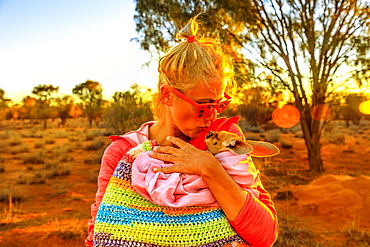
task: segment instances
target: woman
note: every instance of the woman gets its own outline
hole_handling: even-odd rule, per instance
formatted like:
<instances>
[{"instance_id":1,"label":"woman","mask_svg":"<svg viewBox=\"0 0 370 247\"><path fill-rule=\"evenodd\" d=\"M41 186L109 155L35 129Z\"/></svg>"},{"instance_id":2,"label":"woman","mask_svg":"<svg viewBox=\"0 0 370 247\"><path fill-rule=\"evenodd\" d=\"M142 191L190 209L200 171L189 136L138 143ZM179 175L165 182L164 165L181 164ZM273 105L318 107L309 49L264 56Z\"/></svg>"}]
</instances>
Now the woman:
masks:
<instances>
[{"instance_id":1,"label":"woman","mask_svg":"<svg viewBox=\"0 0 370 247\"><path fill-rule=\"evenodd\" d=\"M156 121L143 124L138 131L128 133L120 137L112 137L113 142L105 151L98 180L98 190L95 204L92 205L92 219L89 224L89 236L86 241L86 246L139 246L271 246L276 239L278 230L276 212L269 195L264 189L258 178L258 186L249 189L256 190L254 194L245 191L229 176L220 163L211 153L206 151L204 139L207 133L212 130L224 130L243 136L236 123L238 119L217 119L217 114L223 111L231 100L227 93L231 89L233 80L232 67L213 40L203 40L196 37L198 26L194 18L177 34L181 41L168 52L159 62L159 79L158 96L154 103L153 113L158 117ZM219 206L204 206L175 208L155 205L136 192L131 185L131 157L128 152L132 148L149 140L155 140L159 145L150 153L150 157L175 164L174 165L154 170L164 174L175 172L200 175L207 184Z\"/></svg>"}]
</instances>

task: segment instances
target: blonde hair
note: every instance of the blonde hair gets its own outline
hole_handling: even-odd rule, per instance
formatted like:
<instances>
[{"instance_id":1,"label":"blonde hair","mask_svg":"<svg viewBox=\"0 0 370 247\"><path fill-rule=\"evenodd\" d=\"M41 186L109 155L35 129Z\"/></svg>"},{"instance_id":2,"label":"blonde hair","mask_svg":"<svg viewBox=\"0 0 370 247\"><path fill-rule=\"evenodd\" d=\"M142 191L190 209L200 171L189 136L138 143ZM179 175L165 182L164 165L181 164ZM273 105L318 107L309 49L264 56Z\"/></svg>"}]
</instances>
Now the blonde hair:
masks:
<instances>
[{"instance_id":1,"label":"blonde hair","mask_svg":"<svg viewBox=\"0 0 370 247\"><path fill-rule=\"evenodd\" d=\"M234 85L233 72L233 67L231 63L213 39L196 37L199 25L196 21L197 15L177 34L177 39L183 40L173 47L160 59L158 69L159 73L158 92L162 84L170 85L183 91L191 90L199 86L209 86L209 82L219 81L224 84L229 92ZM153 100L152 109L154 116L159 117L162 111L163 104L158 93Z\"/></svg>"}]
</instances>

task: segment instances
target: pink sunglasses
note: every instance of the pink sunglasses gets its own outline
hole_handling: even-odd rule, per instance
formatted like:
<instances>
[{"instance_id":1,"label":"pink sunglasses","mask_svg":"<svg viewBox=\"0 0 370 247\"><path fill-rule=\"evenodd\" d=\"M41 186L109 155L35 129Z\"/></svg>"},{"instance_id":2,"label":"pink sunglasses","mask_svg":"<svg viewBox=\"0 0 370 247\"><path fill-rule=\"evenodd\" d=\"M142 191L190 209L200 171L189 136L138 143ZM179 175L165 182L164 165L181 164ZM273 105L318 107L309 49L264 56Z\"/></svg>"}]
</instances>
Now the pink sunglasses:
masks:
<instances>
[{"instance_id":1,"label":"pink sunglasses","mask_svg":"<svg viewBox=\"0 0 370 247\"><path fill-rule=\"evenodd\" d=\"M216 110L218 114L219 113L223 112L227 107L231 101L231 97L225 93L224 94L225 100L219 99L221 100L218 100L213 103L209 103L199 104L192 100L175 88L171 86L169 86L172 92L182 99L194 106L196 109L196 117L199 118L206 118L212 115L214 110Z\"/></svg>"}]
</instances>

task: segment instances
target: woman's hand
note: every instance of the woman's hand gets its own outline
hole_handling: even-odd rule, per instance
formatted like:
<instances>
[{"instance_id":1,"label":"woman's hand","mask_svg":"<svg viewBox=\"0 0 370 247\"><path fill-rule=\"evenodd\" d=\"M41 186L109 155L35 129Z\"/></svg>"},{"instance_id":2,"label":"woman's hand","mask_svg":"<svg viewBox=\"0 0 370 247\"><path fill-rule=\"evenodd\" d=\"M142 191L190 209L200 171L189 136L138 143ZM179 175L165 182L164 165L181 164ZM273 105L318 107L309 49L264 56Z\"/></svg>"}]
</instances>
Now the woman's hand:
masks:
<instances>
[{"instance_id":1,"label":"woman's hand","mask_svg":"<svg viewBox=\"0 0 370 247\"><path fill-rule=\"evenodd\" d=\"M173 166L162 168L155 168L152 170L156 172L171 173L176 172L190 174L196 174L202 177L209 187L212 193L223 210L228 219L232 221L236 218L243 207L246 200L247 196L240 187L227 173L215 156L208 151L203 151L196 148L190 144L176 137L168 137L167 140L171 142L179 148L167 146L163 147L156 147L150 154L151 157L167 162L175 163Z\"/></svg>"},{"instance_id":2,"label":"woman's hand","mask_svg":"<svg viewBox=\"0 0 370 247\"><path fill-rule=\"evenodd\" d=\"M154 171L156 172L171 173L175 172L189 174L196 174L201 176L207 169L211 169L215 166L220 165L219 161L209 152L200 150L196 148L190 144L178 138L174 137L167 137L167 140L171 142L179 148L167 146L164 147L160 146L154 148L150 155L152 157L163 161L172 163L175 165L162 168L155 168Z\"/></svg>"}]
</instances>

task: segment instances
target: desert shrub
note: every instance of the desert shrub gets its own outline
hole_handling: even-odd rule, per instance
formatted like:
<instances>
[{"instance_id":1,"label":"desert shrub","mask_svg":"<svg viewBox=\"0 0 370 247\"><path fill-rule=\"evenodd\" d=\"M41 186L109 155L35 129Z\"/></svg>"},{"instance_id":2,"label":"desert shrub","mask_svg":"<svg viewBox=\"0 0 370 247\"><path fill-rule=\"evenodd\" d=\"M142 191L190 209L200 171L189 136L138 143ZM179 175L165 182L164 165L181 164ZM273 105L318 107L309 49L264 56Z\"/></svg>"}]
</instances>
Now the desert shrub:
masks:
<instances>
[{"instance_id":1,"label":"desert shrub","mask_svg":"<svg viewBox=\"0 0 370 247\"><path fill-rule=\"evenodd\" d=\"M81 138L78 136L69 136L68 139L68 141L74 143L72 142L76 142L80 140Z\"/></svg>"},{"instance_id":2,"label":"desert shrub","mask_svg":"<svg viewBox=\"0 0 370 247\"><path fill-rule=\"evenodd\" d=\"M266 135L265 136L265 140L268 142L275 143L273 142L278 142L280 138L280 134L281 134L280 130L276 129L275 130L271 130L267 131Z\"/></svg>"},{"instance_id":3,"label":"desert shrub","mask_svg":"<svg viewBox=\"0 0 370 247\"><path fill-rule=\"evenodd\" d=\"M35 140L34 147L35 149L42 148L44 147L46 143L45 140L37 140L36 142Z\"/></svg>"},{"instance_id":4,"label":"desert shrub","mask_svg":"<svg viewBox=\"0 0 370 247\"><path fill-rule=\"evenodd\" d=\"M59 163L55 160L53 160L45 162L44 166L43 167L44 170L48 170L57 169L59 167Z\"/></svg>"},{"instance_id":5,"label":"desert shrub","mask_svg":"<svg viewBox=\"0 0 370 247\"><path fill-rule=\"evenodd\" d=\"M333 122L328 122L330 123L327 123L322 134L322 139L324 143L331 143L341 145L345 142L345 135L346 135L343 131L343 129L339 130L337 125Z\"/></svg>"},{"instance_id":6,"label":"desert shrub","mask_svg":"<svg viewBox=\"0 0 370 247\"><path fill-rule=\"evenodd\" d=\"M92 155L86 155L84 158L84 163L89 164L99 164L101 163L101 159L103 155L104 151L104 149L99 149L101 150L97 153Z\"/></svg>"},{"instance_id":7,"label":"desert shrub","mask_svg":"<svg viewBox=\"0 0 370 247\"><path fill-rule=\"evenodd\" d=\"M0 147L0 152L7 153L9 153L10 148L8 143L6 142L5 142L1 144Z\"/></svg>"},{"instance_id":8,"label":"desert shrub","mask_svg":"<svg viewBox=\"0 0 370 247\"><path fill-rule=\"evenodd\" d=\"M43 172L38 171L31 174L24 172L21 173L17 180L17 184L28 185L40 184L44 184L45 182L45 176Z\"/></svg>"},{"instance_id":9,"label":"desert shrub","mask_svg":"<svg viewBox=\"0 0 370 247\"><path fill-rule=\"evenodd\" d=\"M64 143L62 144L57 144L52 147L50 151L54 154L57 155L61 155L72 152L74 148L74 144L68 143Z\"/></svg>"},{"instance_id":10,"label":"desert shrub","mask_svg":"<svg viewBox=\"0 0 370 247\"><path fill-rule=\"evenodd\" d=\"M366 247L370 246L370 235L368 232L360 231L359 231L355 229L351 229L344 235L346 235L347 241L346 241L347 246L361 246Z\"/></svg>"},{"instance_id":11,"label":"desert shrub","mask_svg":"<svg viewBox=\"0 0 370 247\"><path fill-rule=\"evenodd\" d=\"M327 143L331 143L340 145L344 144L345 140L345 134L343 132L337 131L335 132L327 133L325 132L323 136L323 141Z\"/></svg>"},{"instance_id":12,"label":"desert shrub","mask_svg":"<svg viewBox=\"0 0 370 247\"><path fill-rule=\"evenodd\" d=\"M13 147L10 151L10 153L13 154L25 153L29 151L29 149L28 145L24 144L20 145L17 145L19 146Z\"/></svg>"},{"instance_id":13,"label":"desert shrub","mask_svg":"<svg viewBox=\"0 0 370 247\"><path fill-rule=\"evenodd\" d=\"M67 240L78 239L85 235L85 230L84 226L83 221L76 219L70 219L63 221L59 221L55 218L55 222L51 223L54 227L54 229L58 237L62 239Z\"/></svg>"},{"instance_id":14,"label":"desert shrub","mask_svg":"<svg viewBox=\"0 0 370 247\"><path fill-rule=\"evenodd\" d=\"M9 147L10 146L16 146L21 144L21 136L18 134L14 134L16 135L12 135L8 140Z\"/></svg>"},{"instance_id":15,"label":"desert shrub","mask_svg":"<svg viewBox=\"0 0 370 247\"><path fill-rule=\"evenodd\" d=\"M88 170L87 175L86 173L88 181L92 183L96 183L98 178L99 172L99 170L95 170L92 169Z\"/></svg>"},{"instance_id":16,"label":"desert shrub","mask_svg":"<svg viewBox=\"0 0 370 247\"><path fill-rule=\"evenodd\" d=\"M58 131L56 132L52 135L56 138L67 138L68 137L68 133L64 131Z\"/></svg>"},{"instance_id":17,"label":"desert shrub","mask_svg":"<svg viewBox=\"0 0 370 247\"><path fill-rule=\"evenodd\" d=\"M9 202L10 198L12 202L21 202L25 200L25 197L23 193L19 189L15 188L4 188L0 189L0 203L4 203Z\"/></svg>"},{"instance_id":18,"label":"desert shrub","mask_svg":"<svg viewBox=\"0 0 370 247\"><path fill-rule=\"evenodd\" d=\"M45 154L44 150L38 150L30 154L26 154L21 156L22 159L24 164L43 164L45 163L44 158L45 160Z\"/></svg>"},{"instance_id":19,"label":"desert shrub","mask_svg":"<svg viewBox=\"0 0 370 247\"><path fill-rule=\"evenodd\" d=\"M282 140L281 139L280 144L283 149L289 149L293 147L293 144L292 144L286 140Z\"/></svg>"},{"instance_id":20,"label":"desert shrub","mask_svg":"<svg viewBox=\"0 0 370 247\"><path fill-rule=\"evenodd\" d=\"M106 141L104 139L100 138L98 139L96 139L89 143L85 144L84 149L87 151L96 151L101 149L106 143Z\"/></svg>"},{"instance_id":21,"label":"desert shrub","mask_svg":"<svg viewBox=\"0 0 370 247\"><path fill-rule=\"evenodd\" d=\"M296 223L291 222L291 219L289 219L284 215L279 216L279 226L280 230L279 237L273 247L287 247L285 246L298 247L303 246L308 247L312 247L321 246L315 238L315 233L309 230L310 229L305 229L300 226Z\"/></svg>"},{"instance_id":22,"label":"desert shrub","mask_svg":"<svg viewBox=\"0 0 370 247\"><path fill-rule=\"evenodd\" d=\"M85 140L87 141L91 141L96 137L101 136L103 135L102 131L98 130L89 130L91 131L86 132L85 136Z\"/></svg>"},{"instance_id":23,"label":"desert shrub","mask_svg":"<svg viewBox=\"0 0 370 247\"><path fill-rule=\"evenodd\" d=\"M257 133L262 133L263 131L263 129L262 128L257 126L253 126L247 123L248 124L243 124L242 123L241 128L244 132Z\"/></svg>"},{"instance_id":24,"label":"desert shrub","mask_svg":"<svg viewBox=\"0 0 370 247\"><path fill-rule=\"evenodd\" d=\"M60 176L70 175L72 165L68 163L64 163L53 160L54 161L49 161L45 164L43 169L49 171L47 176L48 178Z\"/></svg>"},{"instance_id":25,"label":"desert shrub","mask_svg":"<svg viewBox=\"0 0 370 247\"><path fill-rule=\"evenodd\" d=\"M294 134L298 133L296 132L301 132L301 126L302 125L298 124L296 125L291 128L289 128L289 131Z\"/></svg>"},{"instance_id":26,"label":"desert shrub","mask_svg":"<svg viewBox=\"0 0 370 247\"><path fill-rule=\"evenodd\" d=\"M303 132L300 130L296 132L295 131L294 136L296 138L303 138Z\"/></svg>"},{"instance_id":27,"label":"desert shrub","mask_svg":"<svg viewBox=\"0 0 370 247\"><path fill-rule=\"evenodd\" d=\"M249 133L245 133L245 136L246 140L257 141L261 138L260 137L257 133L251 133L247 132Z\"/></svg>"},{"instance_id":28,"label":"desert shrub","mask_svg":"<svg viewBox=\"0 0 370 247\"><path fill-rule=\"evenodd\" d=\"M41 131L34 131L31 137L35 138L39 138L39 139L44 137L45 136L46 136L45 132Z\"/></svg>"},{"instance_id":29,"label":"desert shrub","mask_svg":"<svg viewBox=\"0 0 370 247\"><path fill-rule=\"evenodd\" d=\"M20 136L23 138L33 138L34 136L33 135L34 133L30 131L22 131L21 133L20 131Z\"/></svg>"},{"instance_id":30,"label":"desert shrub","mask_svg":"<svg viewBox=\"0 0 370 247\"><path fill-rule=\"evenodd\" d=\"M46 138L45 140L45 144L53 144L57 141L55 139L51 138Z\"/></svg>"},{"instance_id":31,"label":"desert shrub","mask_svg":"<svg viewBox=\"0 0 370 247\"><path fill-rule=\"evenodd\" d=\"M0 131L0 139L2 140L10 138L11 135L9 131Z\"/></svg>"}]
</instances>

